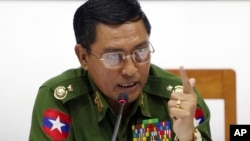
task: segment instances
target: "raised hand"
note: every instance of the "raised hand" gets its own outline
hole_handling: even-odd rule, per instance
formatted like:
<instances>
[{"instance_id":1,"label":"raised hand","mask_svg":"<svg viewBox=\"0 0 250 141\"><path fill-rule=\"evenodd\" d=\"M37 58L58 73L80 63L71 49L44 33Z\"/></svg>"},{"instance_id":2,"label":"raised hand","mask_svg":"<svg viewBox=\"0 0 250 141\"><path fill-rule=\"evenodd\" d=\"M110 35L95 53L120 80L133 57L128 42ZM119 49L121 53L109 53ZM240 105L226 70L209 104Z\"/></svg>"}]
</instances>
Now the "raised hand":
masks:
<instances>
[{"instance_id":1,"label":"raised hand","mask_svg":"<svg viewBox=\"0 0 250 141\"><path fill-rule=\"evenodd\" d=\"M182 82L183 86L183 90L181 93L180 91L176 92L174 91L171 95L170 99L168 103L169 113L173 120L173 129L175 133L178 137L180 141L185 141L185 140L189 141L192 140L193 136L194 126L194 116L197 103L197 97L193 89L193 88L195 84L195 80L196 79L192 78L189 79L183 67L181 66L179 70L180 71L180 75Z\"/></svg>"}]
</instances>

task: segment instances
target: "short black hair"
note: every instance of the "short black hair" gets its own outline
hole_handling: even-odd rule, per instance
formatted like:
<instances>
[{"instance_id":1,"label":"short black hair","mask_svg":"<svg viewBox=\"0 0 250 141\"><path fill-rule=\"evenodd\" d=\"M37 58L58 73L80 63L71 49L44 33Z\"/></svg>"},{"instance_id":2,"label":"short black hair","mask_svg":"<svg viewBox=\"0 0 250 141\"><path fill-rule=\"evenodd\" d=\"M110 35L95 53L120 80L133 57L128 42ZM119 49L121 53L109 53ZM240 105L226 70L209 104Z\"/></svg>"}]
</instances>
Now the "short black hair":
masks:
<instances>
[{"instance_id":1,"label":"short black hair","mask_svg":"<svg viewBox=\"0 0 250 141\"><path fill-rule=\"evenodd\" d=\"M74 16L73 23L74 30L75 34L76 42L84 47L89 50L92 43L94 43L96 36L96 27L98 23L110 24L122 24L128 21L138 20L142 19L146 29L146 30L149 36L151 31L151 26L148 19L145 14L142 10L140 5L138 1L136 0L88 0L77 9Z\"/></svg>"}]
</instances>

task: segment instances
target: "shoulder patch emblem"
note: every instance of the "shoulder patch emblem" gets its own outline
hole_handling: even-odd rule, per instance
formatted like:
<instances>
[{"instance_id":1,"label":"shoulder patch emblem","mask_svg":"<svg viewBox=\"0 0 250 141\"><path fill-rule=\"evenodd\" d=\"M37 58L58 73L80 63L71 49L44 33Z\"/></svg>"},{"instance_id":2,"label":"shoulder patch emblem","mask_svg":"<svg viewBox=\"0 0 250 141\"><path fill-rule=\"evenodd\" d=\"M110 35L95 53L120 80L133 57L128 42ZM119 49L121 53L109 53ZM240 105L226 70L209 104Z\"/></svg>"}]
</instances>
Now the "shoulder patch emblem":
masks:
<instances>
[{"instance_id":1,"label":"shoulder patch emblem","mask_svg":"<svg viewBox=\"0 0 250 141\"><path fill-rule=\"evenodd\" d=\"M201 108L197 108L195 112L194 125L195 126L197 126L205 121L205 117L202 109Z\"/></svg>"},{"instance_id":2,"label":"shoulder patch emblem","mask_svg":"<svg viewBox=\"0 0 250 141\"><path fill-rule=\"evenodd\" d=\"M57 110L53 109L49 109L45 111L44 114L42 126L43 131L48 135L54 140L59 141L57 140L62 140L67 138L69 133L71 121L70 117L66 114Z\"/></svg>"}]
</instances>

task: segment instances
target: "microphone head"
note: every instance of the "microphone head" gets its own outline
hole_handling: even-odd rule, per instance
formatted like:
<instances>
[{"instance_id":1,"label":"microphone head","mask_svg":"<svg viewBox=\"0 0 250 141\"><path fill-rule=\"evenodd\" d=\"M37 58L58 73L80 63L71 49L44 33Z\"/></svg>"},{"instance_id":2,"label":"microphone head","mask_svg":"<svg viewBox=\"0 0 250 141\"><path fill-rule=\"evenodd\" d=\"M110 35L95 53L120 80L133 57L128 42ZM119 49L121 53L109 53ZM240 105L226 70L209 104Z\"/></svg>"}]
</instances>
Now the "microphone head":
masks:
<instances>
[{"instance_id":1,"label":"microphone head","mask_svg":"<svg viewBox=\"0 0 250 141\"><path fill-rule=\"evenodd\" d=\"M127 93L123 92L121 92L118 97L117 101L121 104L124 104L128 102L128 97Z\"/></svg>"}]
</instances>

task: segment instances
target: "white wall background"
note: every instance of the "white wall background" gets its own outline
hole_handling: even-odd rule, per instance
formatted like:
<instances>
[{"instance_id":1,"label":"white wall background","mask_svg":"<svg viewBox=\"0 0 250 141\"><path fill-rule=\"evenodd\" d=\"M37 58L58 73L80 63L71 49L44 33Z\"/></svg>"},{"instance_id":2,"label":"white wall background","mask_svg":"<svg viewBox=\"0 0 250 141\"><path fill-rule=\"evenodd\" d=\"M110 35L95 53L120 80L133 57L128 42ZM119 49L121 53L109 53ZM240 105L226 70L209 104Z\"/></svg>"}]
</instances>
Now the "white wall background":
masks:
<instances>
[{"instance_id":1,"label":"white wall background","mask_svg":"<svg viewBox=\"0 0 250 141\"><path fill-rule=\"evenodd\" d=\"M49 78L60 73L66 69L79 66L77 59L74 53L74 47L75 43L72 24L73 15L76 9L82 2L77 1L0 1L0 104L0 140L7 141L27 141L29 132L33 104L40 84ZM142 7L150 20L153 28L152 31L151 40L156 50L153 56L152 62L164 68L178 68L181 64L186 68L230 68L235 70L237 75L237 120L238 124L250 124L250 111L245 108L250 106L249 100L250 98L249 90L250 68L249 64L250 56L250 2L245 1L156 1L141 1Z\"/></svg>"}]
</instances>

